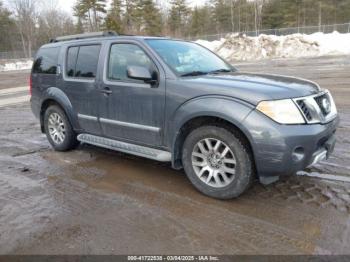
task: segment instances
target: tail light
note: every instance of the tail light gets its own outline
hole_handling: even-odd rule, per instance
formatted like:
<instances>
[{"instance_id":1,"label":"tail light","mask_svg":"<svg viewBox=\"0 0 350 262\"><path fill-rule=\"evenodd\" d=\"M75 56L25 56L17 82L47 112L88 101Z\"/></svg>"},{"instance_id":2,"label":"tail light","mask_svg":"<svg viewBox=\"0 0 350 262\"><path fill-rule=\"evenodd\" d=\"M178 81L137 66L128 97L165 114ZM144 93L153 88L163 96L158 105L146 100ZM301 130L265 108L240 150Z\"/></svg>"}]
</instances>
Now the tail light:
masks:
<instances>
[{"instance_id":1,"label":"tail light","mask_svg":"<svg viewBox=\"0 0 350 262\"><path fill-rule=\"evenodd\" d=\"M30 76L29 81L29 93L31 97L32 94L32 76Z\"/></svg>"}]
</instances>

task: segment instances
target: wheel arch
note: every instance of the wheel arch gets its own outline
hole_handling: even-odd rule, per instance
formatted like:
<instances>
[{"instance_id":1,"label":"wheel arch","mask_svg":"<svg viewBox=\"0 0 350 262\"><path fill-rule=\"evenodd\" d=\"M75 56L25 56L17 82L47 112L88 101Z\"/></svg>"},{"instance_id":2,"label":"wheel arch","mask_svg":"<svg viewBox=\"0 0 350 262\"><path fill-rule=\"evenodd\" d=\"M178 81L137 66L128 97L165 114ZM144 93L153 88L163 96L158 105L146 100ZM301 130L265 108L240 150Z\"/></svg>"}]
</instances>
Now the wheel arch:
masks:
<instances>
[{"instance_id":1,"label":"wheel arch","mask_svg":"<svg viewBox=\"0 0 350 262\"><path fill-rule=\"evenodd\" d=\"M172 156L172 164L175 169L181 169L182 167L181 157L182 147L186 137L194 128L204 125L219 125L225 127L231 132L235 132L245 139L253 154L254 145L249 130L245 129L243 122L246 118L254 109L254 105L233 97L213 95L207 95L194 98L183 103L174 113L171 121L169 121L167 132L168 144L171 148Z\"/></svg>"},{"instance_id":2,"label":"wheel arch","mask_svg":"<svg viewBox=\"0 0 350 262\"><path fill-rule=\"evenodd\" d=\"M254 166L255 166L254 152L252 142L249 133L236 123L225 118L221 117L206 115L198 116L192 118L188 120L181 126L173 143L172 152L172 164L175 169L180 169L183 167L182 163L181 154L186 137L194 130L199 127L205 125L222 127L226 129L242 140L242 142L248 149L251 154Z\"/></svg>"},{"instance_id":3,"label":"wheel arch","mask_svg":"<svg viewBox=\"0 0 350 262\"><path fill-rule=\"evenodd\" d=\"M43 99L42 100L40 108L40 119L41 131L44 132L44 116L45 112L49 106L54 105L56 105L60 107L65 113L74 129L79 129L77 118L74 114L73 106L68 98L64 93L63 91L55 87L52 87L48 88Z\"/></svg>"}]
</instances>

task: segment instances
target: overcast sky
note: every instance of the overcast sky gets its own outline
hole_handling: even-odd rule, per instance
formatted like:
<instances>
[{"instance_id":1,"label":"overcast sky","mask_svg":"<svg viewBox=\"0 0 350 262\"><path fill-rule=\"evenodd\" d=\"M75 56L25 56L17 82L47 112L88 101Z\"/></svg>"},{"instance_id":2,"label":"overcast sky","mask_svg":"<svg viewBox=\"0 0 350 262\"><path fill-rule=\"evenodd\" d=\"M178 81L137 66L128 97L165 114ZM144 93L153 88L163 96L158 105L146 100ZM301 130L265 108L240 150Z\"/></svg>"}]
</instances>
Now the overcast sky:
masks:
<instances>
[{"instance_id":1,"label":"overcast sky","mask_svg":"<svg viewBox=\"0 0 350 262\"><path fill-rule=\"evenodd\" d=\"M72 8L76 1L77 0L43 0L45 3L48 2L52 1L53 3L57 2L58 6L65 11L70 13L71 15L72 13ZM207 0L187 0L187 1L191 6L202 5ZM171 1L169 0L157 0L161 3L165 5ZM4 1L6 5L7 6L11 5L12 0L6 0ZM110 1L112 0L107 0Z\"/></svg>"}]
</instances>

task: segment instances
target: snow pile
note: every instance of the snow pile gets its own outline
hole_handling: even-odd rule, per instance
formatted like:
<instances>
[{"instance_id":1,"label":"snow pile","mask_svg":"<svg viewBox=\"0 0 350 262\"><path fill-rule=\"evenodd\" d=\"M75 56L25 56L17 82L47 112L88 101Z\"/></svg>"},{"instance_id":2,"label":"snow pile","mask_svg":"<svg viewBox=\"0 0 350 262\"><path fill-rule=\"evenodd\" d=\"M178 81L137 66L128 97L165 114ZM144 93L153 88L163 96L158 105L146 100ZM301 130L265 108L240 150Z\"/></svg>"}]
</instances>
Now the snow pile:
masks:
<instances>
[{"instance_id":1,"label":"snow pile","mask_svg":"<svg viewBox=\"0 0 350 262\"><path fill-rule=\"evenodd\" d=\"M215 50L220 47L225 40L224 38L221 38L221 40L217 40L209 42L210 41L202 40L198 40L195 42L211 50Z\"/></svg>"},{"instance_id":2,"label":"snow pile","mask_svg":"<svg viewBox=\"0 0 350 262\"><path fill-rule=\"evenodd\" d=\"M311 40L320 43L320 54L318 55L335 55L350 54L350 33L346 34L341 34L337 32L334 32L331 34L316 33L311 35L307 35L306 37Z\"/></svg>"},{"instance_id":3,"label":"snow pile","mask_svg":"<svg viewBox=\"0 0 350 262\"><path fill-rule=\"evenodd\" d=\"M341 54L350 54L350 34L340 34L336 32L330 34L317 33L310 35L294 34L285 36L263 35L263 34L256 37L247 37L246 35L238 34L230 34L218 41L209 42L204 40L195 41L204 46L217 53L230 62L235 61L258 60L272 58L292 58L314 56Z\"/></svg>"},{"instance_id":4,"label":"snow pile","mask_svg":"<svg viewBox=\"0 0 350 262\"><path fill-rule=\"evenodd\" d=\"M32 67L33 61L31 60L25 60L21 59L23 60L12 60L0 61L0 72L5 71L20 70L24 70L31 69Z\"/></svg>"}]
</instances>

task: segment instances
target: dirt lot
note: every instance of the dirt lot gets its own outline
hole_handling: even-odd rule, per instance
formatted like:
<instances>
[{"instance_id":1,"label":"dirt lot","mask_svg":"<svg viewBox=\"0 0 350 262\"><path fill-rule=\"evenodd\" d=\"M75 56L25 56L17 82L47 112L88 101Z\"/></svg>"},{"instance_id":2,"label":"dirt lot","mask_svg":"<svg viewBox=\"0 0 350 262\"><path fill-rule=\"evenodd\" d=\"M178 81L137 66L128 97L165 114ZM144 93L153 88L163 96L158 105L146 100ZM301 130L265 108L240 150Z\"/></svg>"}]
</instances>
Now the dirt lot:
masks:
<instances>
[{"instance_id":1,"label":"dirt lot","mask_svg":"<svg viewBox=\"0 0 350 262\"><path fill-rule=\"evenodd\" d=\"M77 150L66 153L55 152L50 148L45 136L40 133L37 120L32 116L28 104L0 108L0 253L23 254L213 254L350 254L350 183L336 182L305 177L293 177L267 187L255 183L252 189L237 200L220 201L204 197L192 187L182 172L173 170L167 165L82 144ZM331 90L336 100L342 121L338 133L338 144L332 158L311 171L329 174L350 175L350 68L349 57L330 57L313 59L279 60L237 65L241 70L288 74L312 79ZM0 81L15 86L24 86L27 73L0 74Z\"/></svg>"}]
</instances>

